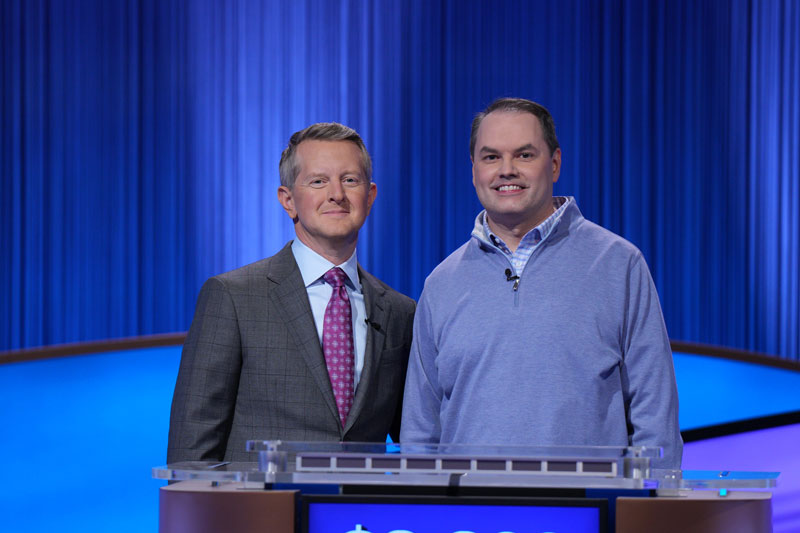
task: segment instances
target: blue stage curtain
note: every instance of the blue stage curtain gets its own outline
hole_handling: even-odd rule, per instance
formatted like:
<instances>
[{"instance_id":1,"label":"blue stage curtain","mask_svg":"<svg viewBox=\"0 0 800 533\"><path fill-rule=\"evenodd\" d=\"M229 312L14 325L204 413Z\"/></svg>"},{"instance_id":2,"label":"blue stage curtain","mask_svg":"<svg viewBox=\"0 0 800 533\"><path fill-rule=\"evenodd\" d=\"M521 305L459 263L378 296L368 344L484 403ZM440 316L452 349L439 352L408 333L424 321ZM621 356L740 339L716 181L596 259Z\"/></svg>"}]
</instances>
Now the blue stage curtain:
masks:
<instances>
[{"instance_id":1,"label":"blue stage curtain","mask_svg":"<svg viewBox=\"0 0 800 533\"><path fill-rule=\"evenodd\" d=\"M497 1L356 1L12 0L0 4L1 75L0 200L1 246L0 349L188 329L197 292L204 278L274 253L294 232L276 200L278 158L290 134L312 122L336 120L361 131L373 156L379 195L358 247L362 264L399 290L417 298L430 269L466 240L479 207L471 182L468 140L471 117L497 96L514 95L538 100L553 111L565 161L556 193L575 196L586 217L628 238L644 252L658 287L671 337L756 350L795 359L800 358L800 103L800 7L796 1L629 0Z\"/></svg>"}]
</instances>

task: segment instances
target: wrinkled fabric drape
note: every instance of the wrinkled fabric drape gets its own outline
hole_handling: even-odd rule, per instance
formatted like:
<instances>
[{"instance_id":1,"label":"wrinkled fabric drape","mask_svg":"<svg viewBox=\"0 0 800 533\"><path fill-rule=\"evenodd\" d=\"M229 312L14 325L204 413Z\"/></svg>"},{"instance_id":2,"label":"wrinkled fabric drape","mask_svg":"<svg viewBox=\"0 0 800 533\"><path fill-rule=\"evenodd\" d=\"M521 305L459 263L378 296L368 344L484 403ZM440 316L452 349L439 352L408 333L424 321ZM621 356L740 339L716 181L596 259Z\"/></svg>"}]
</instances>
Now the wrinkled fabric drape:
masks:
<instances>
[{"instance_id":1,"label":"wrinkled fabric drape","mask_svg":"<svg viewBox=\"0 0 800 533\"><path fill-rule=\"evenodd\" d=\"M658 286L670 337L800 358L800 6L794 0L726 1L565 0L560 2L405 1L141 1L13 0L0 5L0 173L0 281L0 350L48 344L188 329L197 292L204 278L274 253L294 232L276 200L278 158L290 134L312 122L336 120L356 127L373 155L378 198L358 245L362 264L397 289L416 298L430 269L467 239L479 206L471 182L468 140L471 117L497 96L529 97L549 107L555 119L565 161L556 194L575 195L585 216L626 237L642 249Z\"/></svg>"}]
</instances>

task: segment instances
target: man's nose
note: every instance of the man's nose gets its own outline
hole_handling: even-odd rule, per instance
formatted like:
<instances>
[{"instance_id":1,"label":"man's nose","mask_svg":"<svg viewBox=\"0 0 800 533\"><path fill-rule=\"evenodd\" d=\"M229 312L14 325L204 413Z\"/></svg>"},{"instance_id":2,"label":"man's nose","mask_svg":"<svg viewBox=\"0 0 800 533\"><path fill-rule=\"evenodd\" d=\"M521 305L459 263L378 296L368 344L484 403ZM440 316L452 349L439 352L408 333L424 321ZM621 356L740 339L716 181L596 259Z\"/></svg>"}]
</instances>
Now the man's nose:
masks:
<instances>
[{"instance_id":1,"label":"man's nose","mask_svg":"<svg viewBox=\"0 0 800 533\"><path fill-rule=\"evenodd\" d=\"M508 176L513 177L517 175L517 171L515 166L513 157L503 157L501 162L500 173L501 176Z\"/></svg>"},{"instance_id":2,"label":"man's nose","mask_svg":"<svg viewBox=\"0 0 800 533\"><path fill-rule=\"evenodd\" d=\"M328 190L329 200L334 202L339 203L345 198L345 192L344 187L341 180L333 179L329 183Z\"/></svg>"}]
</instances>

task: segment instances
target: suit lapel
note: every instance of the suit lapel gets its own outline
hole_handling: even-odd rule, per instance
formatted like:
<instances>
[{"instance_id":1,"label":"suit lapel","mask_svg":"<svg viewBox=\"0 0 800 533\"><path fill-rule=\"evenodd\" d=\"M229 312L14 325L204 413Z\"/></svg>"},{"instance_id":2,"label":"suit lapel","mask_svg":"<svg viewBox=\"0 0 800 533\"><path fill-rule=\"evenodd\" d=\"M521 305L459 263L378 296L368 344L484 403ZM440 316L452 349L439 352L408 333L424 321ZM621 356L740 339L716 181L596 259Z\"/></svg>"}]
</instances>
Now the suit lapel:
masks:
<instances>
[{"instance_id":1,"label":"suit lapel","mask_svg":"<svg viewBox=\"0 0 800 533\"><path fill-rule=\"evenodd\" d=\"M291 250L291 241L275 256L268 274L269 279L278 285L269 293L272 302L280 312L305 361L314 380L318 386L332 415L338 420L338 413L324 357L303 280Z\"/></svg>"},{"instance_id":2,"label":"suit lapel","mask_svg":"<svg viewBox=\"0 0 800 533\"><path fill-rule=\"evenodd\" d=\"M354 401L345 426L345 432L350 429L357 419L363 407L370 399L370 388L380 366L380 360L385 344L387 319L389 315L387 303L385 299L385 289L369 274L362 270L359 265L359 276L364 296L366 316L369 321L363 366L360 379L354 397Z\"/></svg>"}]
</instances>

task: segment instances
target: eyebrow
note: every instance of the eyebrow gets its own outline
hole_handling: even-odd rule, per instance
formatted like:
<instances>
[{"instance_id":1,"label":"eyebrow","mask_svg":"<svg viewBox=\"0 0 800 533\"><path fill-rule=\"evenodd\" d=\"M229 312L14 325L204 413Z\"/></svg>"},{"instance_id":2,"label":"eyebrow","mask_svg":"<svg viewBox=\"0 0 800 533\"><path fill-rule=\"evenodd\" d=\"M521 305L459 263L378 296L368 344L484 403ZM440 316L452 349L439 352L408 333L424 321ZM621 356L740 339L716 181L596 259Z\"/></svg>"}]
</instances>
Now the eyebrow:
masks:
<instances>
[{"instance_id":1,"label":"eyebrow","mask_svg":"<svg viewBox=\"0 0 800 533\"><path fill-rule=\"evenodd\" d=\"M363 177L363 172L356 170L345 170L338 175L338 177L356 175ZM318 172L316 173L308 174L305 179L320 178L330 178L331 176L324 172Z\"/></svg>"},{"instance_id":2,"label":"eyebrow","mask_svg":"<svg viewBox=\"0 0 800 533\"><path fill-rule=\"evenodd\" d=\"M523 151L530 150L536 151L537 149L533 144L528 143L515 149L513 153L518 153ZM495 148L483 146L479 151L482 155L484 153L493 154L498 154L501 152Z\"/></svg>"}]
</instances>

